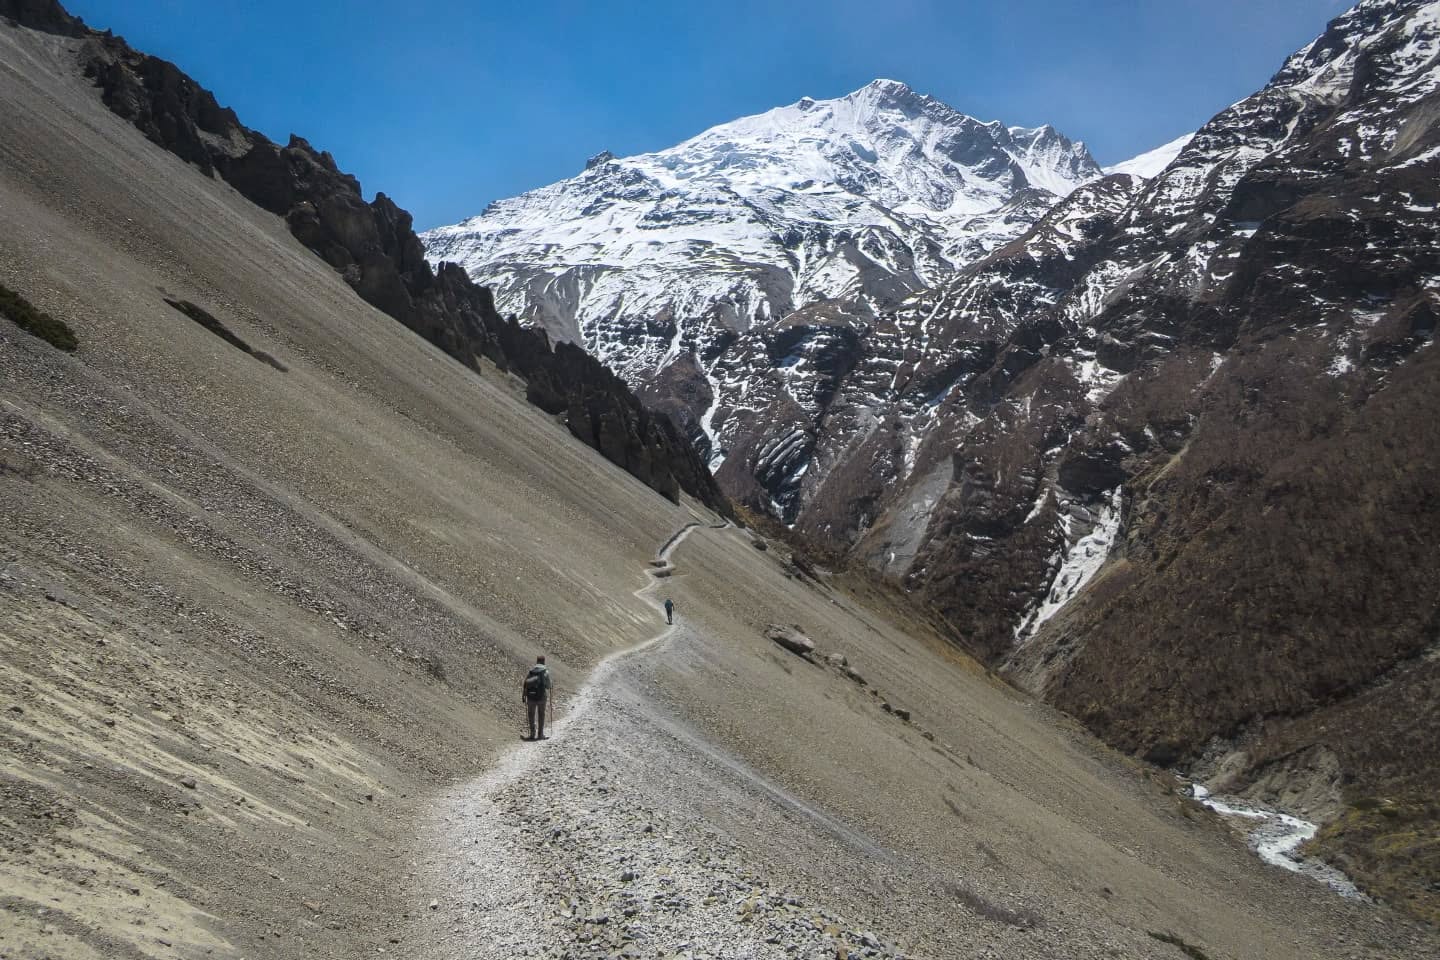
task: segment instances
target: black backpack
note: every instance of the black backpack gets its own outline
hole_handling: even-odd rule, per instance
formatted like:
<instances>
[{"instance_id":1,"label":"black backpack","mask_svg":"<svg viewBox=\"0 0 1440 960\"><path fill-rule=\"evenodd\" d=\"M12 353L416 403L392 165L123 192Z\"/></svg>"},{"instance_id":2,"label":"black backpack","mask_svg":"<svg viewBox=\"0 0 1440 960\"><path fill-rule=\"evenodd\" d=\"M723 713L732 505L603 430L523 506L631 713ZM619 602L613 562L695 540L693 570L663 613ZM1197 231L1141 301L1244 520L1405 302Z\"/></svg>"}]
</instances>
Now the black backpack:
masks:
<instances>
[{"instance_id":1,"label":"black backpack","mask_svg":"<svg viewBox=\"0 0 1440 960\"><path fill-rule=\"evenodd\" d=\"M524 681L524 694L527 700L535 701L545 699L546 695L545 681L547 672L543 667L537 666L531 668Z\"/></svg>"}]
</instances>

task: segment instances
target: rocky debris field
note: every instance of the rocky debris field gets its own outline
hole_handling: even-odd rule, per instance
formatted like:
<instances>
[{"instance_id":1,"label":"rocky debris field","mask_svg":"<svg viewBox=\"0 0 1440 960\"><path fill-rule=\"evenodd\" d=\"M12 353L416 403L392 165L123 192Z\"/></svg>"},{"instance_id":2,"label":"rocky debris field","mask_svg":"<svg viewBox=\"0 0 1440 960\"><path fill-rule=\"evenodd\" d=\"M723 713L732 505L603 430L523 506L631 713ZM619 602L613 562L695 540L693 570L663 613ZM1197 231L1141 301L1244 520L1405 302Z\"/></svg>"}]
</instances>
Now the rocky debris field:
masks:
<instances>
[{"instance_id":1,"label":"rocky debris field","mask_svg":"<svg viewBox=\"0 0 1440 960\"><path fill-rule=\"evenodd\" d=\"M644 804L597 761L591 731L563 742L551 741L526 758L526 770L491 797L475 797L454 806L447 824L467 840L464 879L452 897L433 901L432 919L459 956L585 958L888 958L905 956L875 934L767 879L746 862L742 851L715 832Z\"/></svg>"},{"instance_id":2,"label":"rocky debris field","mask_svg":"<svg viewBox=\"0 0 1440 960\"><path fill-rule=\"evenodd\" d=\"M419 912L426 928L407 941L411 955L483 957L612 958L898 958L906 956L871 931L789 889L703 818L707 789L693 776L656 776L656 769L678 761L653 704L637 694L645 680L626 674L625 665L654 645L695 641L692 630L672 624L650 640L601 664L581 689L552 739L515 748L489 772L437 806L430 827L431 849L445 852L426 864L429 887L439 894ZM650 580L636 595L657 607L655 588L678 572L670 556L699 524L693 522L668 539L646 572Z\"/></svg>"},{"instance_id":3,"label":"rocky debris field","mask_svg":"<svg viewBox=\"0 0 1440 960\"><path fill-rule=\"evenodd\" d=\"M1036 957L1076 936L1069 923L1051 923L1029 905L1006 906L980 891L981 878L925 870L707 739L677 714L652 670L693 657L708 644L696 628L679 621L639 646L606 658L568 702L545 743L519 743L476 781L457 786L433 805L405 881L413 887L408 932L390 940L390 949L412 958L607 958L837 960L951 955L960 948L987 959L1006 956L1011 937L1035 938ZM657 607L656 588L683 573L668 557L699 524L692 523L669 540L647 570L650 582L635 594ZM879 708L911 727L908 711L893 708L834 652L812 663L817 681L831 671L867 690ZM818 653L815 643L798 628L773 625L767 630ZM1116 956L1102 937L1074 957Z\"/></svg>"}]
</instances>

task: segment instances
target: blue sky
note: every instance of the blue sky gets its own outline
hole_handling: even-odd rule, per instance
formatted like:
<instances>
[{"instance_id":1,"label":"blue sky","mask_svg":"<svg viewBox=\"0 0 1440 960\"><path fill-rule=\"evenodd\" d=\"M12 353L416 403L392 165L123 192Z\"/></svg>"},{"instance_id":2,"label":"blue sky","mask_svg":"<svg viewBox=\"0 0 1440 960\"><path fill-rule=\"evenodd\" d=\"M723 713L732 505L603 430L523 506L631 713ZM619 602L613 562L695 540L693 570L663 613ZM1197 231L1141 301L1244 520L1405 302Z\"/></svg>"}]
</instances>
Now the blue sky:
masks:
<instances>
[{"instance_id":1,"label":"blue sky","mask_svg":"<svg viewBox=\"0 0 1440 960\"><path fill-rule=\"evenodd\" d=\"M420 229L477 214L489 201L572 175L602 148L623 155L663 148L718 123L800 99L841 96L877 77L895 78L981 119L1031 126L1047 122L1088 144L1101 163L1114 163L1185 133L1265 82L1288 54L1313 38L1344 5L1336 0L833 0L732 0L728 3L408 0L67 0L67 6L95 27L113 29L139 48L175 61L237 111L242 121L281 142L293 131L330 152L371 191L382 190L415 214Z\"/></svg>"}]
</instances>

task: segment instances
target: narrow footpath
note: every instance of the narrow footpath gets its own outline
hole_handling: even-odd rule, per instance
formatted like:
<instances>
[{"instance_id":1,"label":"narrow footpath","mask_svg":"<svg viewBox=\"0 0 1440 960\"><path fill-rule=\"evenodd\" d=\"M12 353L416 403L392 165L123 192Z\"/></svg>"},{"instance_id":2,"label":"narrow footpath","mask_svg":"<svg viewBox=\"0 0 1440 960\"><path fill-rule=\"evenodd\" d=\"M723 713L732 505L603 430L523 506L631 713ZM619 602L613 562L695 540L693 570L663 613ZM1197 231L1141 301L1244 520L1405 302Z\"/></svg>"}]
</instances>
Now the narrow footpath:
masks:
<instances>
[{"instance_id":1,"label":"narrow footpath","mask_svg":"<svg viewBox=\"0 0 1440 960\"><path fill-rule=\"evenodd\" d=\"M898 958L899 953L873 935L783 889L706 823L701 809L722 807L759 818L777 807L775 789L734 771L734 760L716 758L657 714L638 683L622 669L641 655L698 639L680 618L640 644L611 654L597 664L544 745L521 743L507 751L492 769L437 804L422 842L427 853L419 874L433 896L396 953L426 958L684 958ZM658 595L669 580L682 575L672 556L703 524L689 523L662 545L635 595L665 619ZM839 856L852 844L830 841Z\"/></svg>"}]
</instances>

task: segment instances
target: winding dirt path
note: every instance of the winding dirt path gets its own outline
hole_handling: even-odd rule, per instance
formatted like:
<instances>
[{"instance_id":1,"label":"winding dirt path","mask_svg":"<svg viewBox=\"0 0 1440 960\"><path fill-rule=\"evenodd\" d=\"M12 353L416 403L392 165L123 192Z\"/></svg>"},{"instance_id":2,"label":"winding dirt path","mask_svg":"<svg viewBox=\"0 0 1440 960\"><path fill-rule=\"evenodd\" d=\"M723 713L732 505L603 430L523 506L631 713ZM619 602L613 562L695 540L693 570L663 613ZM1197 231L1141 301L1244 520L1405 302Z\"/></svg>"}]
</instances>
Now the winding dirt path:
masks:
<instances>
[{"instance_id":1,"label":"winding dirt path","mask_svg":"<svg viewBox=\"0 0 1440 960\"><path fill-rule=\"evenodd\" d=\"M547 724L553 738L587 715L593 707L596 690L601 687L620 662L669 639L679 628L679 624L671 624L649 638L630 647L614 651L602 658L590 672L576 693L571 697L569 706L558 719ZM524 776L543 753L534 743L518 743L508 748L489 771L467 785L466 792L479 797L492 797L507 784ZM662 603L651 596L674 574L675 568L670 559L676 549L697 529L706 525L694 520L680 528L658 549L655 560L644 570L649 582L632 593L646 603L663 613ZM713 529L725 529L729 523L713 525Z\"/></svg>"},{"instance_id":2,"label":"winding dirt path","mask_svg":"<svg viewBox=\"0 0 1440 960\"><path fill-rule=\"evenodd\" d=\"M595 690L602 686L620 662L657 645L674 636L679 628L679 624L668 624L665 628L648 639L629 647L609 653L597 663L573 698L571 705L552 728L556 734L568 727L574 721L584 717L593 707ZM705 525L698 521L691 521L675 532L658 550L655 559L644 571L650 581L632 593L635 597L647 603L658 612L663 613L663 603L653 596L675 573L675 567L669 560L677 548L697 529ZM534 753L516 747L511 749L511 753L530 754ZM713 529L726 529L728 523L709 525Z\"/></svg>"},{"instance_id":3,"label":"winding dirt path","mask_svg":"<svg viewBox=\"0 0 1440 960\"><path fill-rule=\"evenodd\" d=\"M421 884L428 899L397 954L429 960L493 960L528 957L606 960L658 956L703 960L769 960L799 956L897 958L878 937L795 895L695 812L710 806L744 812L748 825L777 835L797 819L821 823L816 846L837 851L836 876L872 867L880 851L831 818L790 795L654 708L641 681L625 672L630 659L671 639L681 645L699 640L687 624L678 620L648 639L602 658L577 692L548 745L516 744L483 776L436 802L421 845L425 858ZM687 523L661 546L634 595L660 613L659 594L676 571L671 555L703 523Z\"/></svg>"}]
</instances>

